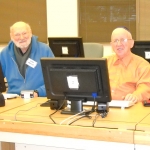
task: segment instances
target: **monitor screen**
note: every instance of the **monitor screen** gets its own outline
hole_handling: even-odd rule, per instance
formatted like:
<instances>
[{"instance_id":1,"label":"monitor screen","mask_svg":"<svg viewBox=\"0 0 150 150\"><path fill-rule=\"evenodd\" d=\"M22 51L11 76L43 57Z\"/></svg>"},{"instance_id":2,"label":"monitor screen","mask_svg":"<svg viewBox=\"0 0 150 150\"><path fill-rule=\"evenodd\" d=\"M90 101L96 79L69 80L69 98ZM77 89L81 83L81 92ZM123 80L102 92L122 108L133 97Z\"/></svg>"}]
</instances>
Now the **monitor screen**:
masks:
<instances>
[{"instance_id":1,"label":"monitor screen","mask_svg":"<svg viewBox=\"0 0 150 150\"><path fill-rule=\"evenodd\" d=\"M50 37L48 38L49 46L54 54L56 58L57 57L84 57L84 53L83 46L82 38L80 37Z\"/></svg>"},{"instance_id":2,"label":"monitor screen","mask_svg":"<svg viewBox=\"0 0 150 150\"><path fill-rule=\"evenodd\" d=\"M71 106L73 110L70 111L78 112L75 107L76 105L81 104L80 108L81 106L82 108L82 102L93 101L95 100L99 105L101 103L106 104L111 101L111 95L110 91L109 78L107 64L107 59L103 58L98 59L74 58L41 58L41 62L44 80L46 89L47 97L49 99L62 100L66 99L70 101L71 101Z\"/></svg>"},{"instance_id":3,"label":"monitor screen","mask_svg":"<svg viewBox=\"0 0 150 150\"><path fill-rule=\"evenodd\" d=\"M5 92L6 90L6 88L3 74L1 66L1 63L0 65L0 92Z\"/></svg>"},{"instance_id":4,"label":"monitor screen","mask_svg":"<svg viewBox=\"0 0 150 150\"><path fill-rule=\"evenodd\" d=\"M131 49L132 53L136 54L137 55L142 57L150 63L150 41L135 41L134 44L133 48Z\"/></svg>"}]
</instances>

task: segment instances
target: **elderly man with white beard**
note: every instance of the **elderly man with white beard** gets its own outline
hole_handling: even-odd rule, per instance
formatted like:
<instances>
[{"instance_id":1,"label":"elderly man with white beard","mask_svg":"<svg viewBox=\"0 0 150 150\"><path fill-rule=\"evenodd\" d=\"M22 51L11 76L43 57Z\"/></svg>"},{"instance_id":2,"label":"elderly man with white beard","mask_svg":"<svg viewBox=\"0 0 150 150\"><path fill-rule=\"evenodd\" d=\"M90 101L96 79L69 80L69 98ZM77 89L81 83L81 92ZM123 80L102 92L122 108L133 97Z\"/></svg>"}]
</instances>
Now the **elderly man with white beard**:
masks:
<instances>
[{"instance_id":1,"label":"elderly man with white beard","mask_svg":"<svg viewBox=\"0 0 150 150\"><path fill-rule=\"evenodd\" d=\"M39 42L37 37L33 35L32 36L32 31L30 25L24 22L20 21L15 23L10 27L10 36L11 40L5 48L1 51L0 56L0 61L2 68L4 76L7 80L8 84L8 88L7 93L18 94L20 95L21 91L26 90L33 90L34 92L34 97L40 96L41 97L45 97L46 95L45 87L44 82L40 60L41 57L54 57L54 56L50 48L45 43Z\"/></svg>"}]
</instances>

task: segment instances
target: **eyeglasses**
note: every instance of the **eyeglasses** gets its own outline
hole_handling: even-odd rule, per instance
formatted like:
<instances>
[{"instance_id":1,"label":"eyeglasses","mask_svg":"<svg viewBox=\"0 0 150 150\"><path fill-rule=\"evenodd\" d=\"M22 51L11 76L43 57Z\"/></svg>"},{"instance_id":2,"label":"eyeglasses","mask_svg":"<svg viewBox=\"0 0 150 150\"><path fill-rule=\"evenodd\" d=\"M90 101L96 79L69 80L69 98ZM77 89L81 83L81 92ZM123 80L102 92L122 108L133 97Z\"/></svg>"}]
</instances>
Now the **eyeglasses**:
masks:
<instances>
[{"instance_id":1,"label":"eyeglasses","mask_svg":"<svg viewBox=\"0 0 150 150\"><path fill-rule=\"evenodd\" d=\"M121 38L123 39L118 40L120 39L117 39L111 42L114 44L118 44L120 42L122 44L126 43L128 40L133 40L131 39L125 39Z\"/></svg>"}]
</instances>

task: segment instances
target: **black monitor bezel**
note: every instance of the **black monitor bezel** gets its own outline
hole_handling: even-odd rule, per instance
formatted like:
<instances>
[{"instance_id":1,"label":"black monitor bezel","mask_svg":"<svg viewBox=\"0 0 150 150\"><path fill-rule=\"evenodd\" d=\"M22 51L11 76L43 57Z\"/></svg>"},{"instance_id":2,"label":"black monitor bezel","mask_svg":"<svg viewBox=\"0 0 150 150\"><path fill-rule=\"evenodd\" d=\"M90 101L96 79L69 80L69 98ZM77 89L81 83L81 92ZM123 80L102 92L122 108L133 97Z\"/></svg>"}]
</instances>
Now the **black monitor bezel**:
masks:
<instances>
[{"instance_id":1,"label":"black monitor bezel","mask_svg":"<svg viewBox=\"0 0 150 150\"><path fill-rule=\"evenodd\" d=\"M107 66L107 59L105 58L100 58L98 59L94 58L95 59L86 58L88 59L84 58L41 58L41 62L43 74L45 85L47 96L48 99L64 99L65 96L63 95L57 95L57 96L52 93L51 92L51 87L49 79L50 77L48 71L49 67L50 67L54 64L67 64L72 62L72 64L87 64L85 65L91 64L96 65L96 64L100 65L101 73L103 79L102 79L104 91L106 95L103 97L98 95L96 101L101 102L106 102L106 103L111 101L111 95L110 91L109 76ZM93 97L92 95L88 95L87 101L93 101ZM79 98L83 98L82 96ZM56 83L57 85L57 82Z\"/></svg>"},{"instance_id":2,"label":"black monitor bezel","mask_svg":"<svg viewBox=\"0 0 150 150\"><path fill-rule=\"evenodd\" d=\"M56 58L57 57L84 57L84 51L82 37L48 37L49 46L54 54ZM58 56L57 53L58 49L57 51L54 44L55 41L57 44L57 42L61 42L65 44L64 42L77 42L79 46L79 55L77 56L70 56L69 54L67 55L62 55L61 52Z\"/></svg>"},{"instance_id":3,"label":"black monitor bezel","mask_svg":"<svg viewBox=\"0 0 150 150\"><path fill-rule=\"evenodd\" d=\"M6 86L3 73L1 63L0 64L0 91L1 93L6 91Z\"/></svg>"},{"instance_id":4,"label":"black monitor bezel","mask_svg":"<svg viewBox=\"0 0 150 150\"><path fill-rule=\"evenodd\" d=\"M150 41L136 40L134 42L133 48L132 46L131 51L132 53L137 55L143 58L150 63L150 59L147 59L143 56L145 56L144 53L146 50L150 52Z\"/></svg>"}]
</instances>

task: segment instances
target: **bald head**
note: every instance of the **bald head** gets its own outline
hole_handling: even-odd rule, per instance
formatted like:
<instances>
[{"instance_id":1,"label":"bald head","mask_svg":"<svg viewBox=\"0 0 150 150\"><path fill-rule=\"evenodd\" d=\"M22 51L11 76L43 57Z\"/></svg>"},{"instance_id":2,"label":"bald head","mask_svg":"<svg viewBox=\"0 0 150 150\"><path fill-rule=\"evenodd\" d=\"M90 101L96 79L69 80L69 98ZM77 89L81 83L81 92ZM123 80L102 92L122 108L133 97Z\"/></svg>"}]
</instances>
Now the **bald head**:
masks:
<instances>
[{"instance_id":1,"label":"bald head","mask_svg":"<svg viewBox=\"0 0 150 150\"><path fill-rule=\"evenodd\" d=\"M130 32L124 28L120 27L119 27L115 29L114 29L111 36L111 42L113 39L113 37L119 35L117 36L122 35L126 36L127 39L132 39L132 36Z\"/></svg>"},{"instance_id":2,"label":"bald head","mask_svg":"<svg viewBox=\"0 0 150 150\"><path fill-rule=\"evenodd\" d=\"M29 24L21 21L14 23L10 28L10 33L12 33L16 28L20 28L24 27L29 31L31 31L31 28Z\"/></svg>"}]
</instances>

